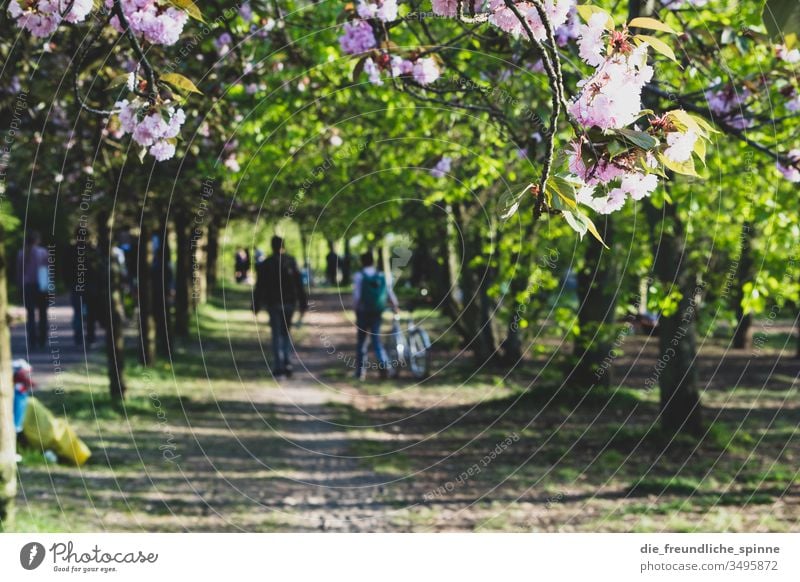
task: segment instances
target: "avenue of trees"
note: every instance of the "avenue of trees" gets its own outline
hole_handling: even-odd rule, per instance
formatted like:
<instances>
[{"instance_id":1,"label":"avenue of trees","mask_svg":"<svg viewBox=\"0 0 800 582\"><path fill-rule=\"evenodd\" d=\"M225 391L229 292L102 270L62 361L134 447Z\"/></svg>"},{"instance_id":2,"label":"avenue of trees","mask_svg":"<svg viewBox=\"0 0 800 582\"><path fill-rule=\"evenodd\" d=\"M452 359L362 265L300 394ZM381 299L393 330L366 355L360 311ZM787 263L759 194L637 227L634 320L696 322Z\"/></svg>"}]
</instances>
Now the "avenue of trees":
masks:
<instances>
[{"instance_id":1,"label":"avenue of trees","mask_svg":"<svg viewBox=\"0 0 800 582\"><path fill-rule=\"evenodd\" d=\"M363 0L356 3L253 0L247 4L153 0L154 10L173 19L157 34L129 17L127 0L100 2L92 9L77 0L65 5L54 30L43 30L36 1L0 14L0 124L2 147L0 194L0 321L6 321L9 301L17 302L12 255L20 248L24 227L40 228L45 242L63 249L78 226L87 226L102 258L119 232L135 233L136 355L145 367L169 356L173 342L191 335L193 310L218 288L222 232L231 220L248 219L256 230L288 217L308 236L345 242L358 234L378 243L393 232L412 239L412 277L451 320L461 347L481 366L502 372L531 357L544 334L571 338L561 355L565 391L609 390L617 385L609 355L616 349L622 315L646 310L660 314L660 424L665 432L699 438L706 429L695 366L698 335L722 324L736 349L751 347L755 317L795 316L800 303L798 184L800 180L800 84L797 77L800 10L792 0L761 2L725 0L598 0L577 11L570 0L463 2L459 0ZM0 521L9 517L15 492L9 334L4 324L0 342ZM126 393L121 300L112 268L102 271L110 393L122 404ZM564 292L571 273L576 277L577 308L552 299ZM629 68L620 81L602 73L613 59ZM635 107L638 115L599 120L603 111ZM637 104L629 101L632 84L640 83ZM609 97L605 108L591 104L598 94ZM644 45L644 61L631 65L635 53ZM678 147L687 134L693 138L685 153ZM140 128L152 113L154 129ZM619 81L618 94L602 92ZM616 175L598 178L612 166ZM153 234L164 243L153 249Z\"/></svg>"}]
</instances>

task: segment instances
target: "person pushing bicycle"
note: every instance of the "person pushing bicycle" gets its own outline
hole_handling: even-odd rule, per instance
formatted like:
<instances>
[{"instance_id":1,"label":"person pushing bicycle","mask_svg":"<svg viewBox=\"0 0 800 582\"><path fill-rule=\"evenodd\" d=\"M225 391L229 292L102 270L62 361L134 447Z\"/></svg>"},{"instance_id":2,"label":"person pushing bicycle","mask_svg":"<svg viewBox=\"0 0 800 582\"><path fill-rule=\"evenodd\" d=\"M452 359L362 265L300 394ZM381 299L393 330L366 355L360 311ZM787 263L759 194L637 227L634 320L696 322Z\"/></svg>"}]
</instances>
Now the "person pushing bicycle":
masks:
<instances>
[{"instance_id":1,"label":"person pushing bicycle","mask_svg":"<svg viewBox=\"0 0 800 582\"><path fill-rule=\"evenodd\" d=\"M372 344L378 363L378 368L381 378L387 378L390 364L380 338L380 330L383 311L387 308L387 300L395 313L399 312L399 306L397 298L386 275L375 268L372 250L361 255L361 270L354 275L353 282L353 305L356 315L357 334L356 365L355 377L359 380L366 380L367 335L371 337Z\"/></svg>"}]
</instances>

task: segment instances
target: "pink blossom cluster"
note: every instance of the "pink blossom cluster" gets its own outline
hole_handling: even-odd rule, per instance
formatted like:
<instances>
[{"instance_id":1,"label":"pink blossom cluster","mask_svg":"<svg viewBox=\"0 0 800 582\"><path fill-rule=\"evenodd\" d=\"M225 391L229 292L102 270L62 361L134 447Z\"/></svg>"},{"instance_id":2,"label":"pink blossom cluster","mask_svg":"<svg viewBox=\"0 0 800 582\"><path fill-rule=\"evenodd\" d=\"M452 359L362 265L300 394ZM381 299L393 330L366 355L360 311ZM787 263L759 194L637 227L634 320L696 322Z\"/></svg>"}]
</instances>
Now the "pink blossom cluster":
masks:
<instances>
[{"instance_id":1,"label":"pink blossom cluster","mask_svg":"<svg viewBox=\"0 0 800 582\"><path fill-rule=\"evenodd\" d=\"M371 57L365 60L363 70L368 76L370 83L379 86L385 84L381 73L386 72L392 77L397 78L404 76L411 76L419 85L428 85L436 81L440 76L440 70L435 60L430 57L417 58L416 62L399 56L391 57L384 52L375 60Z\"/></svg>"},{"instance_id":2,"label":"pink blossom cluster","mask_svg":"<svg viewBox=\"0 0 800 582\"><path fill-rule=\"evenodd\" d=\"M489 10L493 13L488 20L502 30L518 37L524 33L527 37L527 33L522 23L513 10L506 5L505 0L489 0ZM516 9L525 20L534 38L539 41L545 41L547 37L547 32L544 24L536 7L531 2L515 2ZM576 4L576 0L543 0L542 5L554 31L566 23L570 11Z\"/></svg>"},{"instance_id":3,"label":"pink blossom cluster","mask_svg":"<svg viewBox=\"0 0 800 582\"><path fill-rule=\"evenodd\" d=\"M796 166L800 165L800 149L792 149L786 156L792 161L794 165L784 165L779 162L777 164L777 168L786 179L793 183L800 183L800 171Z\"/></svg>"},{"instance_id":4,"label":"pink blossom cluster","mask_svg":"<svg viewBox=\"0 0 800 582\"><path fill-rule=\"evenodd\" d=\"M579 96L569 107L570 114L582 125L587 128L596 127L603 129L621 129L633 123L639 115L642 108L641 99L643 87L652 79L654 70L647 63L648 44L643 43L627 55L623 53L614 54L602 62L595 73L588 79L584 79L578 84L581 89Z\"/></svg>"},{"instance_id":5,"label":"pink blossom cluster","mask_svg":"<svg viewBox=\"0 0 800 582\"><path fill-rule=\"evenodd\" d=\"M710 90L705 93L708 106L712 113L729 126L738 129L746 129L752 125L752 121L744 116L744 106L747 100L751 97L752 93L745 87L738 89L730 84L718 90ZM717 78L716 83L720 82Z\"/></svg>"},{"instance_id":6,"label":"pink blossom cluster","mask_svg":"<svg viewBox=\"0 0 800 582\"><path fill-rule=\"evenodd\" d=\"M131 101L125 99L114 104L118 114L122 134L131 134L133 140L144 148L160 162L172 158L176 152L174 142L185 120L185 114L183 109L168 106L155 111L146 103L138 99Z\"/></svg>"},{"instance_id":7,"label":"pink blossom cluster","mask_svg":"<svg viewBox=\"0 0 800 582\"><path fill-rule=\"evenodd\" d=\"M357 10L358 15L364 19L377 19L384 22L388 22L397 19L398 15L398 9L397 0L359 0Z\"/></svg>"},{"instance_id":8,"label":"pink blossom cluster","mask_svg":"<svg viewBox=\"0 0 800 582\"><path fill-rule=\"evenodd\" d=\"M431 0L433 12L438 15L453 18L457 16L458 0ZM473 3L474 12L479 13L484 2L483 0L474 0ZM462 3L462 12L469 15L468 0L467 0Z\"/></svg>"},{"instance_id":9,"label":"pink blossom cluster","mask_svg":"<svg viewBox=\"0 0 800 582\"><path fill-rule=\"evenodd\" d=\"M430 173L433 177L438 179L443 177L451 171L452 167L452 159L448 156L443 156L430 171Z\"/></svg>"},{"instance_id":10,"label":"pink blossom cluster","mask_svg":"<svg viewBox=\"0 0 800 582\"><path fill-rule=\"evenodd\" d=\"M583 140L577 140L572 143L572 150L569 156L569 168L581 182L576 195L576 202L585 205L602 214L608 214L620 210L629 197L635 200L640 200L650 195L658 186L658 177L654 174L648 174L635 169L631 160L624 159L618 162L604 158L587 165L583 158ZM649 165L654 166L655 160L648 156ZM602 186L600 196L595 195L598 186Z\"/></svg>"},{"instance_id":11,"label":"pink blossom cluster","mask_svg":"<svg viewBox=\"0 0 800 582\"><path fill-rule=\"evenodd\" d=\"M66 15L62 15L69 5L69 0L10 0L8 7L9 14L16 20L19 27L38 37L47 37L54 33L61 22L76 23L84 21L93 8L93 0L74 0L71 7Z\"/></svg>"},{"instance_id":12,"label":"pink blossom cluster","mask_svg":"<svg viewBox=\"0 0 800 582\"><path fill-rule=\"evenodd\" d=\"M795 64L800 63L800 49L796 48L790 50L784 45L778 45L775 49L776 55L779 60L786 62L790 64Z\"/></svg>"},{"instance_id":13,"label":"pink blossom cluster","mask_svg":"<svg viewBox=\"0 0 800 582\"><path fill-rule=\"evenodd\" d=\"M151 44L171 45L177 42L184 27L188 20L188 16L186 12L171 6L164 6L156 0L121 0L122 11L132 31ZM112 27L119 32L123 30L116 15L109 21ZM113 7L113 0L105 0L106 7L110 9Z\"/></svg>"},{"instance_id":14,"label":"pink blossom cluster","mask_svg":"<svg viewBox=\"0 0 800 582\"><path fill-rule=\"evenodd\" d=\"M377 43L372 26L367 22L363 20L355 20L344 24L344 34L339 37L340 46L343 52L347 54L360 54L376 47Z\"/></svg>"}]
</instances>

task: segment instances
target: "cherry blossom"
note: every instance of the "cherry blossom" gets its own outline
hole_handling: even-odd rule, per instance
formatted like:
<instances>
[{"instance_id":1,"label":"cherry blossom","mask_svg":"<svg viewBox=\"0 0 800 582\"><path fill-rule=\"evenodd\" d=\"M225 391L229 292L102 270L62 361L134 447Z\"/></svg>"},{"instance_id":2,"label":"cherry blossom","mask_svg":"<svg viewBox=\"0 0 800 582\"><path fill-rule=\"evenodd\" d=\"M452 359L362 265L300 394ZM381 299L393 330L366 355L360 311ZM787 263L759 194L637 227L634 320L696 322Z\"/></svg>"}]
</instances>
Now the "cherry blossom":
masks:
<instances>
[{"instance_id":1,"label":"cherry blossom","mask_svg":"<svg viewBox=\"0 0 800 582\"><path fill-rule=\"evenodd\" d=\"M413 64L412 75L415 81L421 85L427 85L436 81L440 77L440 72L435 60L429 57L419 59Z\"/></svg>"},{"instance_id":2,"label":"cherry blossom","mask_svg":"<svg viewBox=\"0 0 800 582\"><path fill-rule=\"evenodd\" d=\"M170 45L176 43L188 19L188 15L185 11L169 6L160 5L156 0L121 0L120 5L131 30L146 41L153 44ZM119 32L123 32L118 17L114 16L110 22L111 26ZM106 7L110 9L114 6L113 0L105 0Z\"/></svg>"},{"instance_id":3,"label":"cherry blossom","mask_svg":"<svg viewBox=\"0 0 800 582\"><path fill-rule=\"evenodd\" d=\"M438 15L453 18L457 16L457 12L458 0L431 0L433 12ZM473 7L475 12L478 13L483 5L483 0L474 0ZM463 2L462 6L462 10L465 14L469 13L468 4L468 0Z\"/></svg>"},{"instance_id":4,"label":"cherry blossom","mask_svg":"<svg viewBox=\"0 0 800 582\"><path fill-rule=\"evenodd\" d=\"M76 23L84 21L93 8L92 0L75 0L67 14L62 16L68 5L68 0L10 0L8 7L8 12L17 22L18 26L28 31L33 35L39 37L48 37L53 34L63 20L70 23Z\"/></svg>"},{"instance_id":5,"label":"cherry blossom","mask_svg":"<svg viewBox=\"0 0 800 582\"><path fill-rule=\"evenodd\" d=\"M451 171L452 165L452 159L447 156L443 156L431 170L430 169L430 174L435 178L441 178Z\"/></svg>"},{"instance_id":6,"label":"cherry blossom","mask_svg":"<svg viewBox=\"0 0 800 582\"><path fill-rule=\"evenodd\" d=\"M384 22L392 21L397 19L398 11L397 0L379 0L375 1L365 0L359 0L357 10L359 16L364 19L375 18Z\"/></svg>"},{"instance_id":7,"label":"cherry blossom","mask_svg":"<svg viewBox=\"0 0 800 582\"><path fill-rule=\"evenodd\" d=\"M344 24L344 34L338 38L342 51L347 54L360 54L376 47L377 45L373 30L370 24L362 20L356 20Z\"/></svg>"},{"instance_id":8,"label":"cherry blossom","mask_svg":"<svg viewBox=\"0 0 800 582\"><path fill-rule=\"evenodd\" d=\"M514 11L507 6L504 0L490 0L489 9L492 13L489 20L492 24L516 37L520 36L523 32L527 33ZM538 11L534 4L525 1L515 3L516 10L524 17L534 39L541 42L547 40L547 31ZM541 3L553 29L554 30L565 24L570 11L576 4L575 0L545 0Z\"/></svg>"},{"instance_id":9,"label":"cherry blossom","mask_svg":"<svg viewBox=\"0 0 800 582\"><path fill-rule=\"evenodd\" d=\"M790 50L784 45L780 45L775 48L777 58L790 64L795 64L800 63L800 49L796 48Z\"/></svg>"},{"instance_id":10,"label":"cherry blossom","mask_svg":"<svg viewBox=\"0 0 800 582\"><path fill-rule=\"evenodd\" d=\"M166 106L157 108L137 98L132 101L126 99L116 103L114 108L118 110L118 117L120 124L120 135L130 134L135 142L144 148L159 161L163 161L172 157L175 153L174 140L179 133L181 127L185 121L185 114L183 109Z\"/></svg>"},{"instance_id":11,"label":"cherry blossom","mask_svg":"<svg viewBox=\"0 0 800 582\"><path fill-rule=\"evenodd\" d=\"M800 183L800 171L794 166L786 166L778 162L777 164L777 168L786 179L793 183ZM796 165L800 164L800 149L792 149L786 156Z\"/></svg>"},{"instance_id":12,"label":"cherry blossom","mask_svg":"<svg viewBox=\"0 0 800 582\"><path fill-rule=\"evenodd\" d=\"M580 95L569 107L569 111L585 128L598 127L602 129L621 129L634 122L641 110L641 96L643 88L652 78L654 70L647 63L647 44L643 43L627 56L620 53L614 55L601 64L596 73L590 78L578 83L582 89Z\"/></svg>"},{"instance_id":13,"label":"cherry blossom","mask_svg":"<svg viewBox=\"0 0 800 582\"><path fill-rule=\"evenodd\" d=\"M607 21L607 16L603 13L598 12L592 15L587 24L578 26L579 42L579 56L588 64L595 67L599 66L604 62L605 44L603 37Z\"/></svg>"},{"instance_id":14,"label":"cherry blossom","mask_svg":"<svg viewBox=\"0 0 800 582\"><path fill-rule=\"evenodd\" d=\"M664 151L664 155L671 160L678 163L683 163L690 160L698 137L694 131L690 130L684 133L682 132L669 132L666 137L668 148Z\"/></svg>"}]
</instances>

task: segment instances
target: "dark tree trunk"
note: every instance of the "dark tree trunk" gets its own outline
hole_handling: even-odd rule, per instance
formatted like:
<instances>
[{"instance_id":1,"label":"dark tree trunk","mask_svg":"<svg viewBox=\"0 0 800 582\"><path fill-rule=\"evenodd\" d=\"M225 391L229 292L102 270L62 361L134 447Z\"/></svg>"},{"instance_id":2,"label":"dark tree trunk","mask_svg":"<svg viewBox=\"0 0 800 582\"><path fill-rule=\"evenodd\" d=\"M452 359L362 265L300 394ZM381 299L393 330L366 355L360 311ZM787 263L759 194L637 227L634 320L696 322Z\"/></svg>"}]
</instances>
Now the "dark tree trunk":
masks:
<instances>
[{"instance_id":1,"label":"dark tree trunk","mask_svg":"<svg viewBox=\"0 0 800 582\"><path fill-rule=\"evenodd\" d=\"M16 434L13 419L13 409L14 389L12 381L11 355L7 308L8 304L7 289L8 266L5 253L4 240L5 234L1 223L0 226L0 531L9 530L13 526L14 508L14 502L16 494Z\"/></svg>"},{"instance_id":2,"label":"dark tree trunk","mask_svg":"<svg viewBox=\"0 0 800 582\"><path fill-rule=\"evenodd\" d=\"M509 365L516 365L523 357L521 325L524 320L529 320L536 315L531 312L531 296L533 291L530 287L530 269L535 257L534 249L538 250L532 241L535 230L535 221L530 219L523 230L520 251L512 258L514 271L510 281L507 295L510 299L510 311L506 332L506 336L502 344L503 360Z\"/></svg>"},{"instance_id":3,"label":"dark tree trunk","mask_svg":"<svg viewBox=\"0 0 800 582\"><path fill-rule=\"evenodd\" d=\"M660 421L663 429L669 434L685 433L697 436L701 435L703 430L702 411L697 383L696 358L696 335L697 295L703 290L688 266L688 258L685 246L685 231L675 204L665 204L661 211L646 201L645 206L652 233L655 277L664 285L664 293L668 295L677 290L682 296L674 312L661 315L659 322L659 335L660 353L659 364L656 368L660 390Z\"/></svg>"},{"instance_id":4,"label":"dark tree trunk","mask_svg":"<svg viewBox=\"0 0 800 582\"><path fill-rule=\"evenodd\" d=\"M744 285L754 280L754 259L752 251L752 245L755 234L753 225L749 222L745 222L742 227L740 242L740 254L736 272L736 278L732 296L737 322L733 337L733 348L738 349L747 349L751 346L752 338L752 315L750 311L745 312L742 306L742 302L744 298Z\"/></svg>"},{"instance_id":5,"label":"dark tree trunk","mask_svg":"<svg viewBox=\"0 0 800 582\"><path fill-rule=\"evenodd\" d=\"M174 331L176 336L185 338L188 334L190 311L190 292L194 251L189 234L188 218L184 210L177 211L174 219L175 225L176 243L175 302Z\"/></svg>"},{"instance_id":6,"label":"dark tree trunk","mask_svg":"<svg viewBox=\"0 0 800 582\"><path fill-rule=\"evenodd\" d=\"M208 222L205 264L206 272L206 290L207 296L213 296L216 289L218 277L219 229L215 218L213 215Z\"/></svg>"},{"instance_id":7,"label":"dark tree trunk","mask_svg":"<svg viewBox=\"0 0 800 582\"><path fill-rule=\"evenodd\" d=\"M481 365L495 358L498 348L492 324L492 314L495 304L487 293L494 279L494 273L483 252L484 233L475 222L464 218L462 210L459 205L453 205L453 211L458 223L462 225L464 234L463 251L460 286L463 292L462 309L460 316L463 320L462 335L466 347L472 350L477 363Z\"/></svg>"},{"instance_id":8,"label":"dark tree trunk","mask_svg":"<svg viewBox=\"0 0 800 582\"><path fill-rule=\"evenodd\" d=\"M156 346L158 357L165 358L170 358L170 344L172 337L172 318L170 302L171 268L171 256L169 244L168 228L165 221L159 231L160 242L158 250L154 255L153 282L153 304L156 326Z\"/></svg>"},{"instance_id":9,"label":"dark tree trunk","mask_svg":"<svg viewBox=\"0 0 800 582\"><path fill-rule=\"evenodd\" d=\"M344 241L344 251L342 265L342 285L345 286L350 285L352 273L352 261L353 259L351 253L350 241L347 236Z\"/></svg>"},{"instance_id":10,"label":"dark tree trunk","mask_svg":"<svg viewBox=\"0 0 800 582\"><path fill-rule=\"evenodd\" d=\"M98 233L100 260L102 268L101 275L103 286L102 290L105 330L105 336L107 363L107 373L109 381L109 389L112 402L118 403L124 400L126 393L126 387L124 375L125 364L124 355L124 307L122 297L122 281L121 266L113 256L110 235L110 217L105 213L101 213L98 217Z\"/></svg>"},{"instance_id":11,"label":"dark tree trunk","mask_svg":"<svg viewBox=\"0 0 800 582\"><path fill-rule=\"evenodd\" d=\"M594 386L609 387L613 377L612 352L614 340L615 318L619 280L616 258L612 251L606 251L600 243L588 238L583 267L577 274L577 290L579 305L578 311L579 333L575 340L574 349L575 365L571 373L570 383L584 389ZM610 247L614 237L612 217L607 216L603 225L599 225L603 239Z\"/></svg>"},{"instance_id":12,"label":"dark tree trunk","mask_svg":"<svg viewBox=\"0 0 800 582\"><path fill-rule=\"evenodd\" d=\"M152 258L152 235L145 218L143 218L139 237L137 273L138 277L139 327L140 348L139 353L139 362L145 366L151 366L156 358L155 333L155 321L153 311Z\"/></svg>"}]
</instances>

